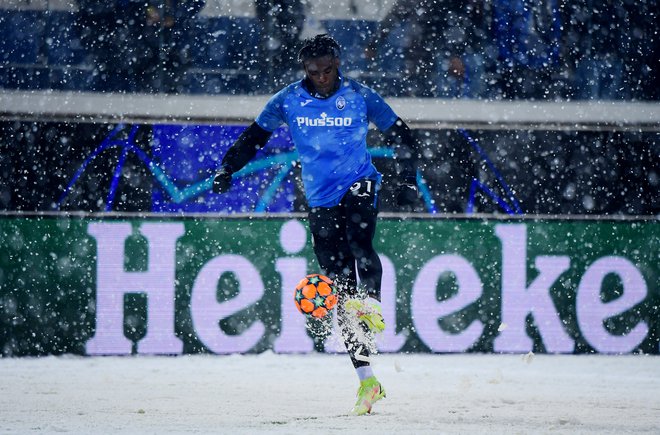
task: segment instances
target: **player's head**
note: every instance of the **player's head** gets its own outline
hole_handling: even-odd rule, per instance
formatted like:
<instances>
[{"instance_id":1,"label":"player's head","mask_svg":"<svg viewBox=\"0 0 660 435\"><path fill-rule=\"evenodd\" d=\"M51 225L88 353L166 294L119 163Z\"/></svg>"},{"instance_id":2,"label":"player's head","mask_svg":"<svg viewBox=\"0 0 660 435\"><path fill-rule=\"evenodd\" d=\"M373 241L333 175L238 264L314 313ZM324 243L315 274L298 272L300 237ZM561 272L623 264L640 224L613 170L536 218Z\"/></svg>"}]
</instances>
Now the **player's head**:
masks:
<instances>
[{"instance_id":1,"label":"player's head","mask_svg":"<svg viewBox=\"0 0 660 435\"><path fill-rule=\"evenodd\" d=\"M330 56L335 58L339 58L340 52L340 47L336 40L327 34L319 34L315 36L308 38L303 41L303 45L298 54L298 60L302 63L311 59L318 58L326 56Z\"/></svg>"},{"instance_id":2,"label":"player's head","mask_svg":"<svg viewBox=\"0 0 660 435\"><path fill-rule=\"evenodd\" d=\"M338 43L330 36L326 34L319 34L304 41L298 55L298 59L301 63L307 77L312 83L318 93L324 96L330 95L334 90L338 80L340 60L339 61L340 48Z\"/></svg>"}]
</instances>

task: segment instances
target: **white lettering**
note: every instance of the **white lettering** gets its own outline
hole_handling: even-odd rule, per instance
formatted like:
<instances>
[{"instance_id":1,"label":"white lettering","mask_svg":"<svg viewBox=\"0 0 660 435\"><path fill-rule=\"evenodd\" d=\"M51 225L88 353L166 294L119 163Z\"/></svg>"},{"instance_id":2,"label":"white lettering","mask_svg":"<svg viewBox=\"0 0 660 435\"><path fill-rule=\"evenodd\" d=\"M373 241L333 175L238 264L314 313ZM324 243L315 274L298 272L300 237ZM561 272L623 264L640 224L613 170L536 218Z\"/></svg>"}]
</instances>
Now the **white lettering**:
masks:
<instances>
[{"instance_id":1,"label":"white lettering","mask_svg":"<svg viewBox=\"0 0 660 435\"><path fill-rule=\"evenodd\" d=\"M379 255L381 262L383 271L381 289L381 306L386 328L382 333L376 335L376 340L378 349L383 352L396 352L400 350L406 342L408 331L397 333L397 317L396 313L397 305L397 292L396 271L393 263L386 255Z\"/></svg>"},{"instance_id":2,"label":"white lettering","mask_svg":"<svg viewBox=\"0 0 660 435\"><path fill-rule=\"evenodd\" d=\"M148 241L148 261L146 271L128 272L124 269L126 240L137 231L127 222L89 223L88 233L95 238L97 247L96 282L96 320L95 335L85 343L88 355L130 354L134 345L124 334L124 299L127 294L144 294L147 299L147 333L136 345L139 354L177 354L183 352L183 342L175 333L175 284L177 240L186 233L183 223L144 223L136 229ZM483 297L483 282L473 265L462 256L447 254L431 258L417 274L410 295L411 326L397 333L397 290L397 272L390 258L380 255L383 268L382 285L382 307L387 328L377 338L378 349L383 352L398 352L405 345L409 333L413 332L432 352L462 352L475 345L484 333L483 319L474 319L454 331L443 330L438 321L459 312ZM569 353L575 350L575 342L567 333L551 294L562 274L570 269L571 261L568 256L539 256L528 258L528 237L526 224L500 224L495 226L495 233L502 244L501 283L501 323L506 325L494 340L493 349L497 352L527 352L533 349L533 341L526 333L526 318L532 315L545 349L548 353ZM259 270L244 256L227 254L210 259L200 270L191 288L190 311L194 333L210 351L223 354L248 352L265 339L265 333L273 334L258 317L233 334L222 331L219 322L257 303L266 294ZM650 330L648 320L626 321L626 332L614 332L607 327L607 321L634 308L648 297L649 290L640 267L623 257L610 256L596 259L585 271L576 290L575 308L578 331L595 350L602 353L625 353L633 351L644 341ZM306 329L307 319L297 311L293 302L293 292L296 285L308 272L309 259L307 255L308 234L305 226L299 220L288 220L280 228L279 241L285 256L275 259L274 266L281 279L281 288L279 333L272 340L273 351L281 353L305 353L314 351L314 342ZM230 300L219 302L217 297L218 281L224 273L232 273L238 283L238 294ZM448 273L454 278L457 291L449 298L439 301L437 295L438 281ZM325 352L346 352L334 313L334 332L325 342ZM621 292L616 299L606 302L602 300L603 284L608 277L619 279ZM537 269L528 278L528 269L533 266Z\"/></svg>"},{"instance_id":3,"label":"white lettering","mask_svg":"<svg viewBox=\"0 0 660 435\"><path fill-rule=\"evenodd\" d=\"M281 331L273 345L273 351L280 353L292 352L299 353L311 352L314 347L313 341L306 332L306 317L295 308L294 299L294 290L299 281L307 275L307 257L293 257L291 258L280 258L275 263L276 271L281 275ZM280 232L280 242L285 251L290 254L299 253L307 243L307 233L303 224L296 220L291 220L284 224Z\"/></svg>"},{"instance_id":4,"label":"white lettering","mask_svg":"<svg viewBox=\"0 0 660 435\"><path fill-rule=\"evenodd\" d=\"M566 256L540 256L535 259L535 267L540 273L527 288L527 227L523 224L496 225L495 231L502 244L502 274L501 279L502 323L508 326L494 340L494 350L498 352L527 352L532 350L533 340L527 336L525 320L528 314L532 313L537 327L547 351L551 353L560 352L570 352L574 350L575 343L563 328L562 323L549 292L550 288L560 275L570 268L570 258Z\"/></svg>"},{"instance_id":5,"label":"white lettering","mask_svg":"<svg viewBox=\"0 0 660 435\"><path fill-rule=\"evenodd\" d=\"M348 117L321 117L317 118L301 117L296 117L296 122L298 126L315 127L326 127L324 126L333 127L337 127L350 126L352 123L352 118Z\"/></svg>"},{"instance_id":6,"label":"white lettering","mask_svg":"<svg viewBox=\"0 0 660 435\"><path fill-rule=\"evenodd\" d=\"M640 322L627 334L618 336L609 333L603 322L611 317L622 313L632 308L647 297L647 287L644 278L639 270L626 258L610 256L598 259L586 270L579 284L576 303L577 320L582 334L590 345L600 353L624 353L631 352L643 341L649 330L648 325L644 322ZM616 300L606 303L601 300L601 288L604 278L609 274L615 274L622 278L623 292Z\"/></svg>"},{"instance_id":7,"label":"white lettering","mask_svg":"<svg viewBox=\"0 0 660 435\"><path fill-rule=\"evenodd\" d=\"M138 342L137 351L143 354L177 354L182 352L184 343L174 334L175 264L176 240L186 232L183 223L145 223L141 225L140 231L148 241L148 270L144 272L124 272L124 243L133 231L130 223L107 223L95 222L88 225L88 233L97 240L97 248L96 331L94 337L86 343L86 351L88 355L131 354L132 343L123 335L124 308L123 303L124 295L128 293L144 293L148 296L147 311L148 326L146 336Z\"/></svg>"},{"instance_id":8,"label":"white lettering","mask_svg":"<svg viewBox=\"0 0 660 435\"><path fill-rule=\"evenodd\" d=\"M462 256L447 254L434 257L422 268L415 281L411 298L411 307L413 323L417 334L430 349L435 352L463 352L476 342L483 332L484 325L481 321L475 320L463 331L457 334L450 334L439 328L438 319L447 316L460 310L475 302L483 294L483 285L477 273L471 264ZM439 278L446 273L451 273L455 276L458 289L457 295L442 302L437 301L436 289Z\"/></svg>"},{"instance_id":9,"label":"white lettering","mask_svg":"<svg viewBox=\"0 0 660 435\"><path fill-rule=\"evenodd\" d=\"M265 332L265 327L262 321L256 319L253 324L244 331L237 335L229 335L223 332L218 325L220 321L257 302L264 295L264 286L258 270L255 266L242 256L236 255L222 255L214 258L204 265L195 280L192 292L190 305L193 324L199 338L212 352L225 354L246 352L256 345ZM232 272L238 281L239 291L237 296L225 302L219 303L217 299L217 282L225 272Z\"/></svg>"}]
</instances>

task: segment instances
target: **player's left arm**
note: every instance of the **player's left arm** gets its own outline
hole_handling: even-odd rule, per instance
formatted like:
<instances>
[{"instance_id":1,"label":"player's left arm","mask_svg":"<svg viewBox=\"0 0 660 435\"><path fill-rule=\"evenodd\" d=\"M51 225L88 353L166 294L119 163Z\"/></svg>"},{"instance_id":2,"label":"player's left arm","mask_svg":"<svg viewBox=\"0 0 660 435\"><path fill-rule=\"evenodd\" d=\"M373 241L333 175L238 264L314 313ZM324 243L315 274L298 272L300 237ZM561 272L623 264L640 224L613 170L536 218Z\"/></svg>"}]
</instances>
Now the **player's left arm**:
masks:
<instances>
[{"instance_id":1,"label":"player's left arm","mask_svg":"<svg viewBox=\"0 0 660 435\"><path fill-rule=\"evenodd\" d=\"M394 150L395 167L397 174L397 202L401 205L412 205L417 199L418 193L416 179L416 168L420 155L418 143L411 129L373 89L363 86L359 89L366 102L368 118L385 136L385 140Z\"/></svg>"}]
</instances>

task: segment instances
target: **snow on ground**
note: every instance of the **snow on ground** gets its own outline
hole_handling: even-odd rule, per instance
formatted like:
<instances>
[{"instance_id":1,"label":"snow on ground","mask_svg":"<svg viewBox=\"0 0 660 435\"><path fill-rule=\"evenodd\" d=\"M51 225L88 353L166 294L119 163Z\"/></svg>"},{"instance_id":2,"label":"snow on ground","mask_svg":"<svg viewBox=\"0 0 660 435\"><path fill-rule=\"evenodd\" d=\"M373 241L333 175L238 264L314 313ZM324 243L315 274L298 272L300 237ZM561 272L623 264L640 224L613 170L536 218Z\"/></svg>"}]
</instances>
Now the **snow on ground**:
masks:
<instances>
[{"instance_id":1,"label":"snow on ground","mask_svg":"<svg viewBox=\"0 0 660 435\"><path fill-rule=\"evenodd\" d=\"M442 355L420 354L392 354L375 356L374 367L389 396L377 404L372 415L360 417L349 416L358 382L346 355L277 355L269 352L258 355L202 355L171 357L78 357L10 358L0 359L0 432L11 433L221 433L362 434L366 432L406 434L436 433L487 434L574 433L585 434L660 433L660 357L639 355L617 356L591 355L495 355L473 354Z\"/></svg>"}]
</instances>

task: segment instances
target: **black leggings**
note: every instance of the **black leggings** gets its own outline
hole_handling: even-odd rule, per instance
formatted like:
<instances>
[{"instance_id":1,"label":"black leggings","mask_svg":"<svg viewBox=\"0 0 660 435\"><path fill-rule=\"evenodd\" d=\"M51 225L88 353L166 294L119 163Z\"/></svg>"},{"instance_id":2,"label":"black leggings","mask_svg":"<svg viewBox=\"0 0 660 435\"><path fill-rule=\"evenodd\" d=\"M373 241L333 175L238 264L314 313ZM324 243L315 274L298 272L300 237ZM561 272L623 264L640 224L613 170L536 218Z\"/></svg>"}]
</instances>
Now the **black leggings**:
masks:
<instances>
[{"instance_id":1,"label":"black leggings","mask_svg":"<svg viewBox=\"0 0 660 435\"><path fill-rule=\"evenodd\" d=\"M342 199L338 205L330 208L322 207L312 208L309 213L309 222L313 240L314 250L320 266L326 275L335 281L338 288L340 303L338 309L338 319L347 348L355 368L369 363L355 359L355 351L361 347L363 356L368 356L368 346L361 345L355 334L350 331L344 319L345 313L342 302L348 297L358 295L357 276L367 295L380 300L382 266L379 258L373 247L378 210L377 182L365 179L355 183Z\"/></svg>"}]
</instances>

